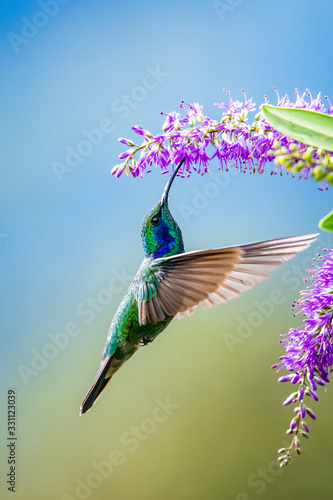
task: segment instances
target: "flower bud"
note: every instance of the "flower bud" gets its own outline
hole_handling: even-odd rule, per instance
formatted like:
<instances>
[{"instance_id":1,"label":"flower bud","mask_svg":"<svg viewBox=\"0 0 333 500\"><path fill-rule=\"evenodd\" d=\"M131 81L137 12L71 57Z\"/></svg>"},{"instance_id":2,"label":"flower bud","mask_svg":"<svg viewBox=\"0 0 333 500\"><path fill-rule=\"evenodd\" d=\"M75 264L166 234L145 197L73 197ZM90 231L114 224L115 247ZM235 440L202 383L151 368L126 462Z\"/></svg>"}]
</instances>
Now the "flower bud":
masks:
<instances>
[{"instance_id":1,"label":"flower bud","mask_svg":"<svg viewBox=\"0 0 333 500\"><path fill-rule=\"evenodd\" d=\"M297 392L292 393L283 403L283 406L286 406L290 404L295 402L296 400Z\"/></svg>"},{"instance_id":2,"label":"flower bud","mask_svg":"<svg viewBox=\"0 0 333 500\"><path fill-rule=\"evenodd\" d=\"M122 173L124 169L125 164L123 163L118 165L117 165L113 167L110 173L112 175L116 174L117 179Z\"/></svg>"},{"instance_id":3,"label":"flower bud","mask_svg":"<svg viewBox=\"0 0 333 500\"><path fill-rule=\"evenodd\" d=\"M132 155L135 151L134 149L131 149L127 150L119 155L119 159L125 159L131 156L132 156Z\"/></svg>"},{"instance_id":4,"label":"flower bud","mask_svg":"<svg viewBox=\"0 0 333 500\"><path fill-rule=\"evenodd\" d=\"M299 390L298 397L299 401L303 400L304 396L304 388L301 386Z\"/></svg>"},{"instance_id":5,"label":"flower bud","mask_svg":"<svg viewBox=\"0 0 333 500\"><path fill-rule=\"evenodd\" d=\"M317 400L319 399L317 393L315 391L309 390L308 392L309 396L311 396L315 401L319 401Z\"/></svg>"},{"instance_id":6,"label":"flower bud","mask_svg":"<svg viewBox=\"0 0 333 500\"><path fill-rule=\"evenodd\" d=\"M279 378L278 381L279 382L289 382L294 378L294 374L288 374L290 375L285 375Z\"/></svg>"},{"instance_id":7,"label":"flower bud","mask_svg":"<svg viewBox=\"0 0 333 500\"><path fill-rule=\"evenodd\" d=\"M118 140L119 142L131 147L135 146L135 143L132 141L128 139L124 138L118 138Z\"/></svg>"},{"instance_id":8,"label":"flower bud","mask_svg":"<svg viewBox=\"0 0 333 500\"><path fill-rule=\"evenodd\" d=\"M309 408L306 409L308 415L314 420L316 420L316 416L314 412Z\"/></svg>"},{"instance_id":9,"label":"flower bud","mask_svg":"<svg viewBox=\"0 0 333 500\"><path fill-rule=\"evenodd\" d=\"M294 431L293 430L297 427L297 418L295 418L297 417L293 418L290 424L290 430Z\"/></svg>"}]
</instances>

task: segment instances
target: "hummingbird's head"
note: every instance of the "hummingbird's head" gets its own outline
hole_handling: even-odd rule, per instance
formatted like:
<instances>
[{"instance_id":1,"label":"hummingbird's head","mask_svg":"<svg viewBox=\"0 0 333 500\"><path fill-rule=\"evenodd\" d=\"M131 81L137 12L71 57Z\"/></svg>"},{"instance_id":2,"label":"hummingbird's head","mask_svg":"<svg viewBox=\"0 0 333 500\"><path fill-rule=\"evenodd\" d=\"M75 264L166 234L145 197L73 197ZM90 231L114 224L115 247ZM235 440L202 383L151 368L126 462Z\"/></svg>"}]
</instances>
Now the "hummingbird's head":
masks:
<instances>
[{"instance_id":1,"label":"hummingbird's head","mask_svg":"<svg viewBox=\"0 0 333 500\"><path fill-rule=\"evenodd\" d=\"M141 235L146 256L151 256L154 258L173 255L184 252L184 245L181 231L177 223L171 215L168 205L168 196L171 185L178 171L184 160L182 160L176 167L165 188L161 198L157 204L143 219L141 227Z\"/></svg>"}]
</instances>

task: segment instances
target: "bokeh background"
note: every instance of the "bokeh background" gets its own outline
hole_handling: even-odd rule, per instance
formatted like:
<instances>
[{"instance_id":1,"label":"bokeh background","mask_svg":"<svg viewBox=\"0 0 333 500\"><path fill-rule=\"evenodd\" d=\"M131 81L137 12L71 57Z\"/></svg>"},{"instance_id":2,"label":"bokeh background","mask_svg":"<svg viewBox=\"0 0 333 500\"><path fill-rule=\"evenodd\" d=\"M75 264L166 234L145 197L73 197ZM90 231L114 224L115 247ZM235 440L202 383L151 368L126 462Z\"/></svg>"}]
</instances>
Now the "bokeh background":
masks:
<instances>
[{"instance_id":1,"label":"bokeh background","mask_svg":"<svg viewBox=\"0 0 333 500\"><path fill-rule=\"evenodd\" d=\"M154 343L139 351L116 375L97 405L87 414L79 418L79 406L96 373L110 321L143 256L140 234L141 219L159 199L167 178L158 169L140 179L109 177L123 147L116 138L135 136L130 127L136 123L156 133L164 121L159 112L178 111L181 100L202 103L206 115L221 116L214 103L225 99L224 87L231 90L232 97L242 99L241 88L260 106L266 93L271 103L277 102L273 87L292 96L296 88L333 97L331 25L333 6L330 2L249 0L158 2L65 0L13 1L0 2L1 66L0 94L2 103L0 260L1 264L1 499L13 494L7 491L7 389L14 388L17 395L17 499L184 499L329 498L331 494L333 400L329 390L319 390L320 402L313 405L317 415L303 454L282 472L277 465L276 452L283 444L292 409L280 406L292 388L277 383L278 376L270 367L283 352L278 336L302 322L289 311L315 254L333 243L328 233L321 233L319 242L274 273L271 279L238 299L171 324ZM218 165L212 162L210 174L175 180L169 205L183 232L187 251L283 236L317 232L317 221L331 209L331 192L321 192L315 182L270 175L270 166L262 176L230 172L216 179ZM81 146L87 135L91 138L88 146Z\"/></svg>"}]
</instances>

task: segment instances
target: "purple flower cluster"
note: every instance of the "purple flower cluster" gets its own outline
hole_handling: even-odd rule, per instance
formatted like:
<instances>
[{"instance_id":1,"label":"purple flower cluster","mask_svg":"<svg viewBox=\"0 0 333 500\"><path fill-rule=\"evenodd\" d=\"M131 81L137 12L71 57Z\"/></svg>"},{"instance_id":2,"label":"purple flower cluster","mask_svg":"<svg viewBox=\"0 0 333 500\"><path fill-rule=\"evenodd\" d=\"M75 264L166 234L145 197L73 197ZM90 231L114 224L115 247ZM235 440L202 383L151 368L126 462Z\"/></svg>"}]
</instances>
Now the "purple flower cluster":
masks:
<instances>
[{"instance_id":1,"label":"purple flower cluster","mask_svg":"<svg viewBox=\"0 0 333 500\"><path fill-rule=\"evenodd\" d=\"M180 113L172 112L166 115L162 133L155 135L137 125L131 128L142 138L142 144L137 144L131 140L123 138L118 140L130 148L118 156L122 163L114 167L110 172L118 177L125 171L136 177L150 171L153 164L159 165L163 173L167 173L169 167L178 163L183 157L185 159L182 175L189 176L193 170L202 174L208 171L208 163L216 157L222 170L232 166L244 171L263 173L266 162L276 161L271 173L282 173L282 166L293 173L298 172L301 177L307 178L309 173L325 184L333 184L333 154L310 147L288 138L271 127L260 110L252 124L248 120L248 113L256 110L252 98L248 99L243 90L244 102L231 99L230 92L226 93L229 102L216 103L217 107L223 111L219 121L203 115L202 108L198 103L188 104L182 102L180 107L186 112L185 117L181 118ZM327 98L328 107L322 103L320 93L314 99L308 90L301 95L296 91L296 99L293 103L287 95L281 98L277 92L277 106L312 110L333 115L333 107ZM266 95L264 103L268 103Z\"/></svg>"},{"instance_id":2,"label":"purple flower cluster","mask_svg":"<svg viewBox=\"0 0 333 500\"><path fill-rule=\"evenodd\" d=\"M316 265L310 272L313 276L307 279L312 283L305 291L301 292L302 297L292 306L304 314L305 318L301 327L289 331L281 342L286 350L286 354L280 358L281 362L272 368L286 368L290 373L279 378L279 382L290 382L299 388L284 401L283 405L296 404L294 411L295 415L286 434L292 434L293 438L290 447L279 450L280 455L279 460L281 466L287 465L290 459L290 454L293 448L300 454L300 436L308 438L309 428L305 420L306 415L316 420L314 412L307 406L306 401L307 396L318 402L317 389L318 385L324 386L329 380L329 374L333 369L333 250L328 250L327 254L320 256L315 260L324 262L321 266Z\"/></svg>"}]
</instances>

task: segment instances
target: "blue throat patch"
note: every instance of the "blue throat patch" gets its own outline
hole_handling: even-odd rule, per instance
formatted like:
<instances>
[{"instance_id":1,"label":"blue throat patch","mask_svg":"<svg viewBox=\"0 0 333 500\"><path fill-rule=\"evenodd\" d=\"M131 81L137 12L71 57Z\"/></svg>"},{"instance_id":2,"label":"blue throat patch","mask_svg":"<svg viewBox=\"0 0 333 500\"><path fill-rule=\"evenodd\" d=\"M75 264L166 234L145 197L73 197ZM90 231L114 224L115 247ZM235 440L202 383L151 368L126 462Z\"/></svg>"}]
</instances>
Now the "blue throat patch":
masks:
<instances>
[{"instance_id":1,"label":"blue throat patch","mask_svg":"<svg viewBox=\"0 0 333 500\"><path fill-rule=\"evenodd\" d=\"M154 239L157 243L157 247L156 251L152 254L154 258L162 257L169 253L171 250L176 239L169 233L169 228L162 218L161 220L160 227L153 229L154 233ZM155 234L155 229L158 230Z\"/></svg>"}]
</instances>

